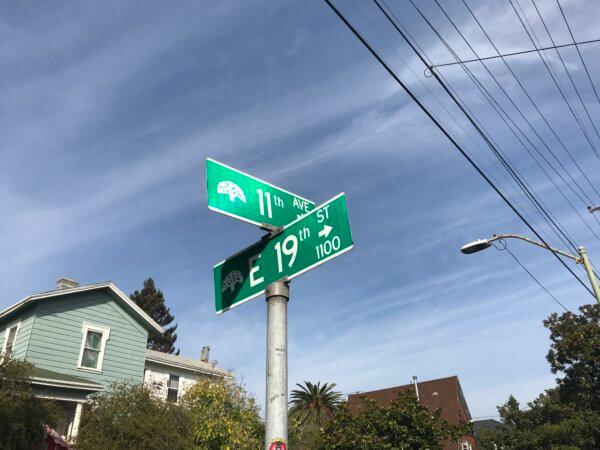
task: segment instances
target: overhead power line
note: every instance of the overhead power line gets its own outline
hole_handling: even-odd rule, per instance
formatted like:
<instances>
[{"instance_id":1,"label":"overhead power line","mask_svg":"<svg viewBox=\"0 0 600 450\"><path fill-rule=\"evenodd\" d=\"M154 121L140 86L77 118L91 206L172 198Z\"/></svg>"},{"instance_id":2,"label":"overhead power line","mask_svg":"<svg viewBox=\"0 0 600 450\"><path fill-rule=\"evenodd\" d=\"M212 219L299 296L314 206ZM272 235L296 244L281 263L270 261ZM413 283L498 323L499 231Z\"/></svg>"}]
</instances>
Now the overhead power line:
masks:
<instances>
[{"instance_id":1,"label":"overhead power line","mask_svg":"<svg viewBox=\"0 0 600 450\"><path fill-rule=\"evenodd\" d=\"M550 165L560 178L575 192L566 182L563 177L559 174L549 161L543 156L537 148L499 103L495 100L493 96L470 69L464 65L460 66L466 73L493 108L499 116L533 160L540 168L550 181L559 191L576 214L598 239L598 236L591 228L568 199L562 191L556 184L554 180L546 171L533 155L519 136L509 124L508 121L522 134L525 139L536 151L544 160L549 165ZM515 168L517 175L516 180L522 189L524 183L527 187L526 192L527 196L533 198L534 206L542 215L542 219L549 223L551 228L566 247L571 247L576 253L577 247L560 222L548 209L548 208L540 197L538 202L534 197L535 192L527 183ZM425 15L413 0L409 0L411 4L435 34L441 41L450 53L458 60L458 56ZM385 0L379 0L386 5L387 12L383 9L377 0L372 0L407 43L411 44L398 28L396 22L390 18L388 12L392 14L395 20L401 25L399 20L393 13ZM519 107L514 103L508 94L500 84L492 73L488 69L484 63L481 63L502 91L525 120L535 132L535 130L529 122L520 111ZM473 53L477 55L475 51L437 0L434 1L462 38L469 47ZM445 88L438 78L441 74L436 71L431 73L441 85ZM495 150L494 146L498 146L494 143L490 148L495 154L502 153L500 149ZM470 111L471 117L467 114L467 118L473 122L471 119L475 119L479 126L483 128ZM541 137L536 133L536 134L550 152L556 157ZM489 145L489 142L482 133L482 136ZM464 0L463 1L468 10L470 9ZM503 155L503 159L508 160L507 156ZM519 83L518 79L511 69L511 71ZM522 89L527 93L521 83ZM507 165L507 168L510 172L510 168ZM422 57L422 62L426 64ZM530 97L531 102L535 104ZM491 40L492 45L496 48ZM458 96L455 91L456 98ZM533 191L533 194L528 191ZM582 284L581 280L577 277Z\"/></svg>"},{"instance_id":2,"label":"overhead power line","mask_svg":"<svg viewBox=\"0 0 600 450\"><path fill-rule=\"evenodd\" d=\"M427 84L424 83L405 60L400 55L396 49L383 35L380 29L363 13L354 0L352 0L353 5L365 20L371 27L386 43L391 50L411 73L415 78L427 91L450 117L470 142L479 149L490 165L496 167L497 171L508 184L510 187L511 183L509 177L498 160L494 160L471 135L457 119L453 113L449 110ZM512 198L507 188L489 171L484 168L473 152L469 152L465 150L490 178L499 186L504 189L505 193L510 200L515 202L522 211L525 216L526 210L521 203L518 198ZM410 31L403 26L389 7L384 1L388 10L397 21L398 24L426 59L430 61L425 50L421 48L415 38L411 35ZM520 195L525 201L530 203L543 221L547 220L545 216L537 209L535 204L517 184L516 193ZM478 125L483 128L483 126L470 109L466 103L462 102L463 106L474 118ZM449 82L444 77L440 72L440 77L445 81L451 91L460 99L459 95ZM465 145L455 137L458 143L465 149ZM544 230L540 230L548 241L549 239ZM494 145L498 146L491 136L489 136ZM506 154L502 156L506 159Z\"/></svg>"},{"instance_id":3,"label":"overhead power line","mask_svg":"<svg viewBox=\"0 0 600 450\"><path fill-rule=\"evenodd\" d=\"M514 123L501 106L502 111L518 130L535 151L543 160L556 174L561 179L565 186L573 192L584 204L591 199L567 169L546 141L538 132L532 123L525 115L496 77L482 60L480 63L531 130L546 149L573 183L582 193L586 199L583 198L544 155L536 145L531 141L520 127ZM528 92L519 78L508 64L503 57L502 61L521 89L550 130L579 169L584 177L589 180L566 147ZM600 237L596 233L582 216L579 211L567 197L551 175L547 173L543 166L539 163L531 152L525 147L527 151L549 180L557 189L574 212L595 237L600 241ZM497 53L500 54L500 52L483 26L465 0L463 0L463 4ZM476 51L441 5L438 0L434 0L440 9L473 53L478 56ZM596 220L600 226L600 221ZM591 182L590 185L595 189Z\"/></svg>"},{"instance_id":4,"label":"overhead power line","mask_svg":"<svg viewBox=\"0 0 600 450\"><path fill-rule=\"evenodd\" d=\"M455 116L446 106L434 91L426 84L423 81L383 34L380 30L363 12L357 4L355 0L351 0L354 7L363 18L387 45L389 48L404 65L418 82L447 114L470 142L478 148L490 164L493 165L495 161L484 151L480 143L476 141ZM509 199L515 202L524 212L525 209L518 199L511 198L508 190L502 184L490 171L485 169L473 152L467 151L463 142L455 136L457 141L465 150L469 155L496 184L502 188ZM510 186L510 181L505 171L501 167L498 172ZM408 31L403 26L403 29L409 36L416 43ZM520 191L518 191L525 199L531 201ZM543 214L541 219L544 220ZM426 53L421 49L422 53Z\"/></svg>"},{"instance_id":5,"label":"overhead power line","mask_svg":"<svg viewBox=\"0 0 600 450\"><path fill-rule=\"evenodd\" d=\"M509 159L501 150L499 146L483 133L484 127L475 119L475 115L470 110L468 114L464 113L471 123L476 122L478 126L476 128L490 149L498 158L506 168L520 188L531 200L535 209L542 215L542 219L546 222L564 245L576 251L576 247L572 239L558 220L549 210L545 203L511 163ZM532 147L536 147L527 137L521 128L516 124L511 116L499 103L473 72L466 65L461 65L461 67L485 99L492 107L502 121L524 149L549 179L551 183L556 183L549 175L533 155L521 137L515 130L515 127ZM453 57L457 60L459 59L457 54L413 0L409 0L411 4L432 31L440 40ZM383 9L376 0L374 2L394 27L398 28L396 24ZM446 86L440 80L439 73L436 71L431 73L445 90ZM456 103L459 96L455 93L449 95ZM456 28L452 20L446 15L452 25ZM463 35L457 30L461 36Z\"/></svg>"},{"instance_id":6,"label":"overhead power line","mask_svg":"<svg viewBox=\"0 0 600 450\"><path fill-rule=\"evenodd\" d=\"M472 72L465 66L461 65L463 69L475 84L476 86L499 115L499 116L507 126L528 153L544 173L548 176L547 172L533 156L529 150L525 145L521 139L515 132L508 124L506 119L500 114L498 110L501 110L502 112L514 126L518 128L523 137L528 141L530 145L535 146L527 137L523 132L514 122L502 107L498 103L493 97L491 93L486 89ZM534 203L534 208L542 215L542 219L549 223L551 228L555 232L566 247L571 246L575 252L577 251L576 247L572 240L566 235L564 235L569 242L565 242L564 238L558 235L558 231L563 232L562 230L558 229L557 225L554 222L556 219L551 213L541 209L538 203L536 206ZM435 28L431 22L427 18L423 13L412 0L409 0L412 5L417 11L423 19L428 25L452 55L458 60L458 56L456 54L450 46ZM549 177L550 180L559 191L561 194L574 210L576 214L597 238L598 237L588 224L565 196L565 195L556 184L553 179ZM385 11L381 11L386 15L386 17L392 24L396 28L396 24L403 28L407 32L407 30L402 25L385 0L381 0L383 4L385 4L388 11L394 18L396 22L392 21ZM453 22L452 20L443 9L437 0L434 0L463 39L475 54L476 53ZM512 71L508 65L507 66L528 97L532 102L542 117L544 118L541 112L537 106L529 96L529 95L516 76ZM457 98L460 98L456 92L451 88L451 84L446 81L441 73L436 72L441 78L445 80ZM463 104L475 120L478 124L483 129L482 125L479 122L469 109L463 102ZM556 158L554 154L540 136L538 134L538 138L543 142L546 147L553 155ZM567 153L568 151L558 136L555 135ZM548 209L544 202L540 199L541 204L546 210ZM545 162L551 166L551 163L544 157L540 154L543 158ZM561 166L566 172L566 170L560 161L557 158L557 160ZM469 11L470 9L465 0L463 2ZM518 111L518 106L513 103L509 96L509 99ZM490 41L498 53L500 53L490 39ZM417 41L408 33L407 33L413 41ZM557 173L564 183L564 178ZM518 176L522 178L521 174L518 174L518 170L516 170ZM495 79L494 75L490 73L491 77ZM502 89L505 94L508 98L508 94ZM523 180L524 183L529 187L525 180ZM546 125L551 128L552 132L553 130L549 124ZM504 155L503 155L505 159L509 159ZM382 8L378 5L379 9L382 10ZM481 26L475 17L474 17L477 22ZM538 154L540 153L536 147ZM485 67L484 63L481 64ZM555 168L552 169L556 172ZM426 59L430 59L428 58L425 56ZM502 153L499 149L497 150ZM524 119L528 122L526 118ZM493 143L495 144L497 148L497 144ZM493 152L495 150L492 148ZM517 182L520 180L516 180ZM535 131L536 130L532 128Z\"/></svg>"},{"instance_id":7,"label":"overhead power line","mask_svg":"<svg viewBox=\"0 0 600 450\"><path fill-rule=\"evenodd\" d=\"M509 175L513 176L509 171L504 170L500 160L492 158L487 152L483 151L481 144L475 141L466 130L460 125L461 130L467 135L470 141L474 143L477 148L481 150L483 155L492 166L496 167L499 173L510 186L511 182ZM396 21L397 24L421 53L426 60L431 64L431 60L428 56L426 51L421 47L416 39L410 32L401 22L387 3L383 0L388 11ZM449 89L461 103L464 108L469 112L477 124L481 127L484 132L487 132L482 124L466 102L462 99L450 81L446 79L442 72L437 73L445 83ZM546 217L539 211L535 204L515 180L513 178L516 193L520 195L526 202L530 203L536 213L538 213L544 224L548 225L552 231L556 232L547 221ZM488 132L488 136L493 144L499 147L492 136ZM550 240L543 228L539 231L543 233L547 240ZM516 202L523 211L524 216L526 214L524 209L518 200ZM491 179L500 185L493 176ZM506 192L510 200L508 189ZM518 169L514 168L519 176ZM376 28L376 29L381 36L381 32ZM474 157L473 159L478 162ZM503 155L506 159L506 155Z\"/></svg>"},{"instance_id":8,"label":"overhead power line","mask_svg":"<svg viewBox=\"0 0 600 450\"><path fill-rule=\"evenodd\" d=\"M510 255L515 261L533 280L540 288L567 312L572 312L566 307L535 277L506 246L502 249L507 251Z\"/></svg>"},{"instance_id":9,"label":"overhead power line","mask_svg":"<svg viewBox=\"0 0 600 450\"><path fill-rule=\"evenodd\" d=\"M411 90L366 40L358 30L352 25L341 11L333 4L331 0L324 0L331 9L346 26L407 94L446 137L480 175L502 199L519 218L545 245L549 246L537 230L533 226L515 207L510 201L456 141ZM446 86L436 77L438 81L459 107L479 133L485 136L460 104L452 95ZM558 260L577 280L593 297L594 294L559 256L553 253ZM427 66L426 62L417 50L401 31L396 27L397 31L401 34L422 62ZM384 12L377 0L373 0L379 7ZM385 16L391 21L388 15Z\"/></svg>"},{"instance_id":10,"label":"overhead power line","mask_svg":"<svg viewBox=\"0 0 600 450\"><path fill-rule=\"evenodd\" d=\"M595 132L596 136L600 139L600 133L597 128L595 123L592 118L586 105L582 98L580 91L575 83L573 78L560 52L556 48L555 51L560 60L561 64L571 83L581 104L590 123ZM549 38L553 45L555 45L554 40L546 23L539 9L535 0L531 0L533 5L542 24Z\"/></svg>"},{"instance_id":11,"label":"overhead power line","mask_svg":"<svg viewBox=\"0 0 600 450\"><path fill-rule=\"evenodd\" d=\"M599 241L600 239L596 233L585 220L559 187L533 155L528 148L514 130L508 123L507 120L522 134L525 139L554 171L569 188L582 200L583 200L575 191L564 179L527 136L500 104L495 100L493 96L472 71L465 65L460 66L466 73L503 121L519 142L540 168L550 181L554 185L584 224ZM539 198L542 208L536 200L534 207L542 214L542 219L549 223L550 227L563 243L567 247L571 246L574 252L577 252L577 248L572 239L566 233L564 228L548 209L544 202ZM504 59L502 59L505 65L517 82L564 150L571 158L580 171L582 175L590 184L595 192L598 193L595 187L581 169L579 165L573 157L539 108L529 94L517 76ZM544 140L536 131L511 98L506 91L487 67L485 63L481 62L485 69L508 99L534 132L538 138L552 155L578 188L582 191L583 195L587 198L589 197L560 161ZM457 54L441 35L413 0L408 0L411 4L451 54L458 62L459 58ZM396 23L402 26L400 21L387 4L385 0L380 0L386 7L388 11L394 18L396 22L394 22L378 3L378 1L373 0L376 5L398 32ZM438 0L434 1L452 25L474 54L478 56L476 52L441 5ZM498 54L502 54L501 53L491 39L465 0L462 0L465 6L484 33ZM478 124L479 126L483 128L479 122L469 109L469 112ZM440 72L432 73L432 75L439 75L449 84L443 77ZM522 181L532 190L525 180ZM454 90L455 97L459 97L457 93ZM522 177L516 169L517 174ZM402 36L406 42L406 37ZM504 154L504 159L508 159ZM526 194L530 197L530 192ZM570 106L567 101L567 106ZM559 233L565 237L560 236Z\"/></svg>"},{"instance_id":12,"label":"overhead power line","mask_svg":"<svg viewBox=\"0 0 600 450\"><path fill-rule=\"evenodd\" d=\"M555 85L568 108L583 134L590 147L600 162L600 153L593 143L581 121L568 100L566 95L556 75L551 67L544 57L541 51L537 51L538 54ZM538 49L542 46L531 24L519 2L515 0L508 0L514 12L534 47ZM515 5L515 1L521 12L523 19L515 6ZM531 30L531 34L524 23L527 22ZM536 39L538 43L535 42Z\"/></svg>"},{"instance_id":13,"label":"overhead power line","mask_svg":"<svg viewBox=\"0 0 600 450\"><path fill-rule=\"evenodd\" d=\"M579 48L579 44L580 45L584 43L576 43L575 38L565 14L559 0L556 0L558 6L563 19L566 25L570 35L572 39L578 54L586 73L588 79L591 85L599 104L600 104L600 98L594 83L591 78L590 73L583 57Z\"/></svg>"},{"instance_id":14,"label":"overhead power line","mask_svg":"<svg viewBox=\"0 0 600 450\"><path fill-rule=\"evenodd\" d=\"M570 47L588 44L595 43L599 43L600 39L596 39L592 40L575 42L568 44L563 44L544 47L538 49L526 50L502 54L501 55L489 56L451 62L435 64L430 67L434 68L443 67L469 63L478 62L497 59L502 58L534 53L540 51L551 50L561 48Z\"/></svg>"},{"instance_id":15,"label":"overhead power line","mask_svg":"<svg viewBox=\"0 0 600 450\"><path fill-rule=\"evenodd\" d=\"M555 130L551 125L546 117L531 96L520 79L508 63L500 53L500 51L477 17L474 12L465 0L462 1L468 11L484 34L494 49L500 56L505 66L511 74L534 108L565 152L595 193L600 197L600 193L575 159ZM559 159L543 140L539 138L558 163L569 176L573 182L580 190L589 201L590 198L585 191L561 163Z\"/></svg>"},{"instance_id":16,"label":"overhead power line","mask_svg":"<svg viewBox=\"0 0 600 450\"><path fill-rule=\"evenodd\" d=\"M540 150L536 144L530 139L522 128L515 122L511 116L471 70L462 63L461 67L499 116L524 149L548 179L557 189L571 208L582 222L600 242L600 238L557 184L554 176L550 175L529 148L528 144L573 193L585 204L586 200L575 190L572 184L577 187L589 202L590 198L585 191L561 161L546 141L537 131L531 122L523 113L520 108L484 62L480 61L483 67L512 105L520 116L569 178L571 179L572 183L567 182L554 165ZM519 86L523 91L546 125L579 170L581 174L588 182L597 195L598 191L588 178L533 99L527 91L523 84L506 61L502 58L505 65ZM410 0L412 5L456 60L461 62L458 56L416 4ZM550 220L550 225L560 232L567 239L568 243L559 236L560 241L576 250L573 240L566 235L564 229L556 218L546 217L546 221ZM434 0L439 8L471 50L475 56L480 57L441 5L438 0ZM465 6L497 53L502 55L466 2L462 0ZM390 7L386 4L387 8L391 12ZM543 211L544 216L549 212ZM547 209L542 201L542 206ZM600 226L600 221L596 220ZM553 222L558 222L558 226Z\"/></svg>"},{"instance_id":17,"label":"overhead power line","mask_svg":"<svg viewBox=\"0 0 600 450\"><path fill-rule=\"evenodd\" d=\"M513 171L505 165L502 159L493 160L485 151L483 154L492 165L499 167L499 172L508 183L511 184L508 174L513 178L513 182L516 187L516 192L531 204L537 214L538 213L543 223L548 225L550 229L561 239L561 237L534 201L532 197L515 176L523 178L516 166ZM468 104L463 100L450 81L446 79L441 71L436 74L445 82L447 87L479 126L498 150L503 159L508 162L508 156L501 151L497 143L470 108ZM423 57L431 63L431 59L427 56L427 52L420 46L418 42L406 27L405 28L386 2L382 0L388 11L394 18L397 24L409 38L413 44L421 53ZM529 189L530 187L527 182L523 180L524 185ZM444 44L447 45L442 37L437 34ZM476 143L476 146L481 149L480 143ZM539 230L546 236L543 229ZM506 119L501 117L506 124ZM452 54L452 48L448 49ZM502 170L503 166L506 170ZM524 215L526 210L523 210Z\"/></svg>"},{"instance_id":18,"label":"overhead power line","mask_svg":"<svg viewBox=\"0 0 600 450\"><path fill-rule=\"evenodd\" d=\"M588 79L591 85L599 104L600 104L600 98L597 91L594 83L591 78L590 73L583 57L579 48L580 43L576 42L575 38L565 14L559 0L556 0L558 6L563 19L566 25L570 35L572 39L582 64L585 70Z\"/></svg>"}]
</instances>

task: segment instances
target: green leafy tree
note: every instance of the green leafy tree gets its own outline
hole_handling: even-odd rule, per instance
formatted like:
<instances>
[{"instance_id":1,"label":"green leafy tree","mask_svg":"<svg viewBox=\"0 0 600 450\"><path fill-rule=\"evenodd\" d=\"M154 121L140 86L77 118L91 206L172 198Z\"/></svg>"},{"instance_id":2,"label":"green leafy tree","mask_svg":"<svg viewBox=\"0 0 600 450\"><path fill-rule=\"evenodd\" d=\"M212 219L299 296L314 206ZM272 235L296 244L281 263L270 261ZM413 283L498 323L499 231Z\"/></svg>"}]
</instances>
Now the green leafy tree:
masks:
<instances>
[{"instance_id":1,"label":"green leafy tree","mask_svg":"<svg viewBox=\"0 0 600 450\"><path fill-rule=\"evenodd\" d=\"M505 404L498 408L502 420L506 427L500 430L481 432L481 438L484 448L493 448L494 443L507 449L577 449L590 450L600 448L600 305L586 305L579 308L579 313L552 314L543 324L550 330L551 347L547 356L552 373L564 375L557 379L557 387L547 391L528 404L526 409L521 409L516 399L511 396Z\"/></svg>"},{"instance_id":2,"label":"green leafy tree","mask_svg":"<svg viewBox=\"0 0 600 450\"><path fill-rule=\"evenodd\" d=\"M178 325L176 324L167 328L167 326L173 322L174 318L166 304L162 291L156 289L154 282L152 278L148 278L144 282L142 291L137 290L129 296L135 303L160 325L165 329L165 333L161 336L158 332L150 331L148 339L147 348L167 353L179 355L179 349L175 349L174 345L177 338L176 330Z\"/></svg>"},{"instance_id":3,"label":"green leafy tree","mask_svg":"<svg viewBox=\"0 0 600 450\"><path fill-rule=\"evenodd\" d=\"M434 450L443 448L443 441L448 440L456 441L470 431L470 426L466 424L452 425L442 418L440 411L432 412L420 404L413 394L408 392L402 392L386 407L379 406L374 400L364 398L359 408L355 411L351 410L345 402L341 404L332 418L322 429L321 438L318 448L322 450L378 450L387 449L391 450L424 449Z\"/></svg>"},{"instance_id":4,"label":"green leafy tree","mask_svg":"<svg viewBox=\"0 0 600 450\"><path fill-rule=\"evenodd\" d=\"M134 385L123 383L115 383L108 391L93 396L83 413L76 447L81 450L94 449L130 449L161 450L167 448L175 450L182 449L189 449L191 445L191 420L187 411L178 404L163 401L152 394L152 390L140 384Z\"/></svg>"},{"instance_id":5,"label":"green leafy tree","mask_svg":"<svg viewBox=\"0 0 600 450\"><path fill-rule=\"evenodd\" d=\"M584 410L591 410L600 412L600 304L586 305L579 308L579 314L567 312L559 316L555 313L545 320L544 324L550 331L551 347L547 356L553 374L561 373L565 375L557 380L559 394L563 403L571 403Z\"/></svg>"},{"instance_id":6,"label":"green leafy tree","mask_svg":"<svg viewBox=\"0 0 600 450\"><path fill-rule=\"evenodd\" d=\"M264 425L261 420L258 407L254 399L240 386L231 381L210 379L206 378L198 381L186 391L180 402L190 413L192 424L192 438L193 448L207 450L235 449L240 450L254 450L262 448L264 437Z\"/></svg>"},{"instance_id":7,"label":"green leafy tree","mask_svg":"<svg viewBox=\"0 0 600 450\"><path fill-rule=\"evenodd\" d=\"M27 450L40 447L43 442L43 425L52 424L56 418L57 408L53 402L35 397L31 392L29 378L33 366L23 361L5 356L0 365L0 449Z\"/></svg>"},{"instance_id":8,"label":"green leafy tree","mask_svg":"<svg viewBox=\"0 0 600 450\"><path fill-rule=\"evenodd\" d=\"M547 391L532 402L528 403L528 408L523 411L515 398L511 396L507 402L498 409L505 428L493 431L481 431L478 436L484 449L503 448L507 450L514 449L525 450L548 449L559 449L563 450L572 449L598 449L600 422L600 415L590 410L584 411L579 409L568 403L563 403L557 390L553 389Z\"/></svg>"}]
</instances>

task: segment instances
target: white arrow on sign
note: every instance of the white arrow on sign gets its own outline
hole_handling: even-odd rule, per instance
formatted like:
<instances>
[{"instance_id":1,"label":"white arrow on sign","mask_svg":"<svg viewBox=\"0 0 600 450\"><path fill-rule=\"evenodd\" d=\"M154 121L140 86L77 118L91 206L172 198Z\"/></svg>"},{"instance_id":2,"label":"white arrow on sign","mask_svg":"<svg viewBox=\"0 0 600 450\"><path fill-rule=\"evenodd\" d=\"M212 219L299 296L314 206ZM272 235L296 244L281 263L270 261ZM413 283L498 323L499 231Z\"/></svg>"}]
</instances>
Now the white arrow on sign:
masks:
<instances>
[{"instance_id":1,"label":"white arrow on sign","mask_svg":"<svg viewBox=\"0 0 600 450\"><path fill-rule=\"evenodd\" d=\"M333 227L326 225L325 224L323 230L319 231L318 236L321 237L328 237Z\"/></svg>"}]
</instances>

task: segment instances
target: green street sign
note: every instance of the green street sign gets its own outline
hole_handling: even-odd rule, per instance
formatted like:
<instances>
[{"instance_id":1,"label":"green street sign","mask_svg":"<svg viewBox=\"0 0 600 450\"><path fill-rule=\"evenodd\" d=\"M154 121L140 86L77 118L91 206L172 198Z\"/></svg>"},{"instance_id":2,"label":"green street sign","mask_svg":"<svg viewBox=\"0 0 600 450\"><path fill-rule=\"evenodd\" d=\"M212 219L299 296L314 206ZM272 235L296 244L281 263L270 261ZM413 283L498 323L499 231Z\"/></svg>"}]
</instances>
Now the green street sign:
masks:
<instances>
[{"instance_id":1,"label":"green street sign","mask_svg":"<svg viewBox=\"0 0 600 450\"><path fill-rule=\"evenodd\" d=\"M353 243L347 210L345 194L340 194L310 212L285 226L282 232L271 237L262 240L220 263L214 266L215 304L218 315L264 293L267 285L285 277L289 280L352 249Z\"/></svg>"},{"instance_id":2,"label":"green street sign","mask_svg":"<svg viewBox=\"0 0 600 450\"><path fill-rule=\"evenodd\" d=\"M315 208L315 203L235 169L207 157L207 176L208 208L214 211L257 225L267 224L277 227L285 225L295 220Z\"/></svg>"}]
</instances>

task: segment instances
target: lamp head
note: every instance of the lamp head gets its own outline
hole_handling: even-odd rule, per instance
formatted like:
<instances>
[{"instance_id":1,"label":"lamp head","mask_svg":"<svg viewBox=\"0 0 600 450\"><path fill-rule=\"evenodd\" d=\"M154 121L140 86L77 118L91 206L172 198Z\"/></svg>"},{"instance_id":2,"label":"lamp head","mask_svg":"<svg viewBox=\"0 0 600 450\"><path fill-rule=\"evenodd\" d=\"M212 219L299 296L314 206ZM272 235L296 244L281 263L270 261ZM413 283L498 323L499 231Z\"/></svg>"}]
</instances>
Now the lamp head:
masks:
<instances>
[{"instance_id":1,"label":"lamp head","mask_svg":"<svg viewBox=\"0 0 600 450\"><path fill-rule=\"evenodd\" d=\"M462 254L470 254L478 252L484 250L488 248L492 245L487 239L481 239L474 241L465 245L461 249Z\"/></svg>"}]
</instances>

